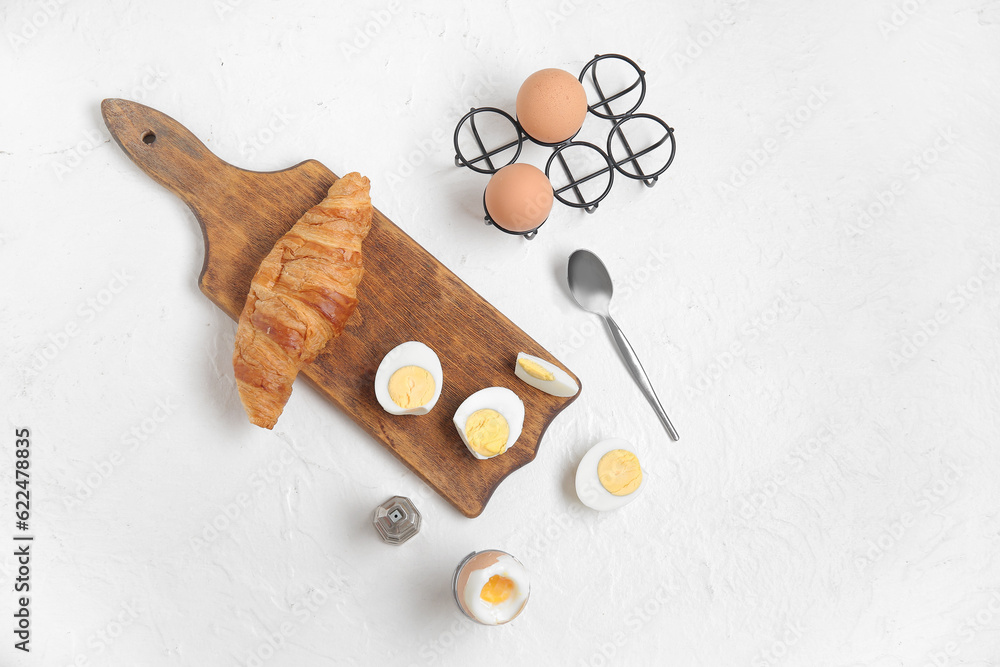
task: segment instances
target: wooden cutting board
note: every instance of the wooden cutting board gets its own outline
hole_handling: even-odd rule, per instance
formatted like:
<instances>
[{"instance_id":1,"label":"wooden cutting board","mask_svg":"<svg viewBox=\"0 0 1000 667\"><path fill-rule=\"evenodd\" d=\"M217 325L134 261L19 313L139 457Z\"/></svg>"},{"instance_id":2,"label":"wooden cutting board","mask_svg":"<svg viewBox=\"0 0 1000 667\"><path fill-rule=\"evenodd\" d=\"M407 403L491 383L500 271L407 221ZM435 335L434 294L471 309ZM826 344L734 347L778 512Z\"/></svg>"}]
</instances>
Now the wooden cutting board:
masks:
<instances>
[{"instance_id":1,"label":"wooden cutting board","mask_svg":"<svg viewBox=\"0 0 1000 667\"><path fill-rule=\"evenodd\" d=\"M302 376L468 518L480 515L500 481L535 458L544 431L555 416L576 398L552 397L519 381L513 373L517 352L526 352L564 366L376 209L370 234L363 246L365 274L359 290L359 306L341 337L331 342L317 360L302 371L290 401L302 390ZM206 250L199 284L203 293L231 317L237 321L256 270L276 241L310 208L322 200L337 176L317 161L310 160L279 172L244 171L223 161L173 118L146 106L119 98L102 101L102 115L115 141L142 170L187 203L203 228ZM435 350L443 366L444 386L437 406L425 416L393 416L383 411L375 399L373 384L375 372L383 356L399 343L411 340L421 341ZM490 460L476 460L468 453L451 420L458 406L469 394L488 386L507 386L520 396L527 407L522 435L509 452ZM283 415L277 428L294 428ZM373 182L373 199L378 200L379 183ZM331 445L337 446L337 433L330 433Z\"/></svg>"}]
</instances>

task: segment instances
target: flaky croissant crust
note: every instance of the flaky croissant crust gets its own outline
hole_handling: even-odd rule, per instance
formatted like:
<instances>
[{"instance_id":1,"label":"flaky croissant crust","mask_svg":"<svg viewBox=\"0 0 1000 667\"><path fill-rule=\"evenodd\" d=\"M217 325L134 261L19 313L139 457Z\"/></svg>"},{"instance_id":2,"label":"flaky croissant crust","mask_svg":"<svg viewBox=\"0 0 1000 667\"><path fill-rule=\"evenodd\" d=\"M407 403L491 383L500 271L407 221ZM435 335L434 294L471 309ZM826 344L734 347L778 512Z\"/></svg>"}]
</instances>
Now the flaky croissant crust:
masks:
<instances>
[{"instance_id":1,"label":"flaky croissant crust","mask_svg":"<svg viewBox=\"0 0 1000 667\"><path fill-rule=\"evenodd\" d=\"M363 277L362 244L370 229L373 211L369 193L369 179L351 172L333 184L324 200L304 214L265 257L252 281L247 299L238 324L233 361L239 395L251 422L265 428L273 428L290 395L294 379L301 368L314 360L332 338L339 336L357 304L357 287Z\"/></svg>"}]
</instances>

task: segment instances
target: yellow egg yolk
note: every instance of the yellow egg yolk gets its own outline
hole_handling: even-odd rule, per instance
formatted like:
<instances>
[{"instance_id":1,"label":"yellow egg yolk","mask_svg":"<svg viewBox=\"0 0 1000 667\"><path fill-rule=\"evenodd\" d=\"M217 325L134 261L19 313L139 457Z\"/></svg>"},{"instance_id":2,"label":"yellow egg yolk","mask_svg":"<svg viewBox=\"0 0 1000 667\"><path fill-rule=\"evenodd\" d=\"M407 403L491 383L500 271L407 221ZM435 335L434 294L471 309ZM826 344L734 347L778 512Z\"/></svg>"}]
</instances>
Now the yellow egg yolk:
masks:
<instances>
[{"instance_id":1,"label":"yellow egg yolk","mask_svg":"<svg viewBox=\"0 0 1000 667\"><path fill-rule=\"evenodd\" d=\"M552 381L555 379L553 374L536 362L526 358L522 358L518 360L518 364L531 376L544 381Z\"/></svg>"},{"instance_id":2,"label":"yellow egg yolk","mask_svg":"<svg viewBox=\"0 0 1000 667\"><path fill-rule=\"evenodd\" d=\"M492 575L482 589L480 595L481 599L490 604L494 605L499 604L507 600L514 592L515 585L512 580L500 575Z\"/></svg>"},{"instance_id":3,"label":"yellow egg yolk","mask_svg":"<svg viewBox=\"0 0 1000 667\"><path fill-rule=\"evenodd\" d=\"M390 378L388 385L389 396L394 403L404 409L411 409L418 408L428 403L433 397L435 389L435 380L427 370L417 366L405 366L396 371Z\"/></svg>"},{"instance_id":4,"label":"yellow egg yolk","mask_svg":"<svg viewBox=\"0 0 1000 667\"><path fill-rule=\"evenodd\" d=\"M504 453L510 433L508 423L500 413L491 409L482 409L473 413L467 420L465 426L465 434L470 447L478 453L484 456L489 457Z\"/></svg>"},{"instance_id":5,"label":"yellow egg yolk","mask_svg":"<svg viewBox=\"0 0 1000 667\"><path fill-rule=\"evenodd\" d=\"M625 496L631 494L640 486L642 479L642 472L636 455L628 450L617 449L605 454L598 463L597 470L600 483L607 491L617 496Z\"/></svg>"}]
</instances>

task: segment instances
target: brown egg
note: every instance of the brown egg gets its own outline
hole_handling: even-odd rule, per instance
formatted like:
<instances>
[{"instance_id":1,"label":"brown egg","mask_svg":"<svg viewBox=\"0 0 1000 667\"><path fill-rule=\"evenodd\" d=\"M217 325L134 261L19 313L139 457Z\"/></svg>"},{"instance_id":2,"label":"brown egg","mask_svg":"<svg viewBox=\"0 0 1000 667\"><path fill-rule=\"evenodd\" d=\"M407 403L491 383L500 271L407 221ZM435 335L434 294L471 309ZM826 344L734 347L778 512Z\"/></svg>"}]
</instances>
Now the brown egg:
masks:
<instances>
[{"instance_id":1,"label":"brown egg","mask_svg":"<svg viewBox=\"0 0 1000 667\"><path fill-rule=\"evenodd\" d=\"M568 140L580 130L587 114L587 96L583 86L571 73L558 69L544 69L533 74L527 78L519 89L516 100L516 116L523 130L535 141L543 143L558 143Z\"/></svg>"},{"instance_id":2,"label":"brown egg","mask_svg":"<svg viewBox=\"0 0 1000 667\"><path fill-rule=\"evenodd\" d=\"M500 227L511 232L522 233L534 230L546 220L552 208L554 196L551 184L547 176L538 168L530 164L517 163L504 166L492 176L485 190L485 207L491 219Z\"/></svg>"}]
</instances>

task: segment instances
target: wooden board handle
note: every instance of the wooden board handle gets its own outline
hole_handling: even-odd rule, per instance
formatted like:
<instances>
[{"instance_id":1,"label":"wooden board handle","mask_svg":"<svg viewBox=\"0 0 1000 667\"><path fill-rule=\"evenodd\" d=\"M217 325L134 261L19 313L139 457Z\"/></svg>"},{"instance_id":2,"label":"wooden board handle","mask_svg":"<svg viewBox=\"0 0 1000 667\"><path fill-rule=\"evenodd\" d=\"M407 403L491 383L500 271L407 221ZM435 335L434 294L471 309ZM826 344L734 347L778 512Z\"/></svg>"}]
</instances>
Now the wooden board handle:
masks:
<instances>
[{"instance_id":1,"label":"wooden board handle","mask_svg":"<svg viewBox=\"0 0 1000 667\"><path fill-rule=\"evenodd\" d=\"M245 170L226 162L214 154L187 128L169 116L155 109L129 100L111 98L101 101L102 114L112 136L129 158L154 180L183 200L197 217L204 235L205 255L198 286L206 295L236 320L242 309L252 276L261 262L249 260L264 249L264 255L291 225L286 223L290 215L299 215L322 199L335 177L318 161L308 160L287 169L273 172L257 172ZM229 288L234 269L236 273L238 299Z\"/></svg>"},{"instance_id":2,"label":"wooden board handle","mask_svg":"<svg viewBox=\"0 0 1000 667\"><path fill-rule=\"evenodd\" d=\"M149 107L126 100L110 98L102 101L101 111L107 125L114 128L112 136L129 157L148 175L190 205L211 198L214 182L211 175L218 175L226 163L215 155L185 127L168 116Z\"/></svg>"}]
</instances>

